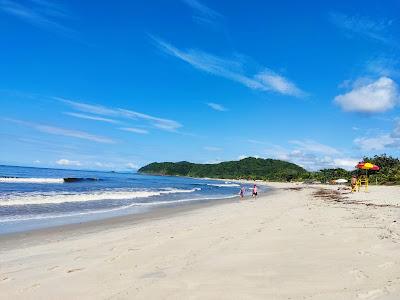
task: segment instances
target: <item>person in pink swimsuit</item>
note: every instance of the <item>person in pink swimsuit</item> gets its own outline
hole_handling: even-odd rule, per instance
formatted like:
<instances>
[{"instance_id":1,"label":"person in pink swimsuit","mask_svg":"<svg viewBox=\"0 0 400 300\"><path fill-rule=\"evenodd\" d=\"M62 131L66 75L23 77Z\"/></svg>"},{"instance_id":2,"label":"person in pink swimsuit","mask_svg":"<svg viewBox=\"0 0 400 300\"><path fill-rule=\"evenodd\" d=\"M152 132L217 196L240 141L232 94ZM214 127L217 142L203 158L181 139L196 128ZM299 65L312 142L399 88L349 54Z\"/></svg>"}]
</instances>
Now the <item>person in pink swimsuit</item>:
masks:
<instances>
[{"instance_id":1,"label":"person in pink swimsuit","mask_svg":"<svg viewBox=\"0 0 400 300\"><path fill-rule=\"evenodd\" d=\"M258 192L257 191L257 187L255 183L254 186L252 190L252 195L255 199L257 196Z\"/></svg>"}]
</instances>

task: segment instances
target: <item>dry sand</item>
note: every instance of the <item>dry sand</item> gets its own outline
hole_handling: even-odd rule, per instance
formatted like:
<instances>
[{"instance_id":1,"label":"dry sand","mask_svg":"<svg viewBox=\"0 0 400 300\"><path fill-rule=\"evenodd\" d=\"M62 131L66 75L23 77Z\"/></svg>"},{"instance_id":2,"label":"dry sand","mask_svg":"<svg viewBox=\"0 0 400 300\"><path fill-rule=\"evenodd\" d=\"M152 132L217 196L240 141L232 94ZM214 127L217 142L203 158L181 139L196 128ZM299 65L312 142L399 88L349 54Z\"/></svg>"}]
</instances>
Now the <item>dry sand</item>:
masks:
<instances>
[{"instance_id":1,"label":"dry sand","mask_svg":"<svg viewBox=\"0 0 400 300\"><path fill-rule=\"evenodd\" d=\"M370 193L348 194L348 191L329 187L322 191L320 186L307 186L291 184L269 184L275 187L275 191L258 199L232 200L227 203L188 210L182 210L178 213L144 219L139 222L119 221L104 221L99 225L85 225L33 233L29 236L13 236L0 238L0 299L400 299L400 187L370 187Z\"/></svg>"}]
</instances>

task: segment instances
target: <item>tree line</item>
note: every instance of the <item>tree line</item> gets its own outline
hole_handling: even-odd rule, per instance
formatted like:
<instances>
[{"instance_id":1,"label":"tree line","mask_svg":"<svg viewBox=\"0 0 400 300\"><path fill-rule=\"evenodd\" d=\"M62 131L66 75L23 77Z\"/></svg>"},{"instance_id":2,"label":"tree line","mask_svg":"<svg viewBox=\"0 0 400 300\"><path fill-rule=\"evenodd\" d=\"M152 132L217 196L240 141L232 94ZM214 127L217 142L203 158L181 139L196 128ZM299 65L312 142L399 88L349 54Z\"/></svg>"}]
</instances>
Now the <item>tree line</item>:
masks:
<instances>
[{"instance_id":1,"label":"tree line","mask_svg":"<svg viewBox=\"0 0 400 300\"><path fill-rule=\"evenodd\" d=\"M311 172L293 163L274 159L266 159L250 157L237 161L229 161L216 164L198 164L185 161L179 162L170 162L152 163L143 167L137 171L140 173L158 175L185 176L203 178L243 179L273 181L307 181L311 182L316 181L326 183L336 179L342 178L350 180L353 175L365 174L366 170L361 170L355 169L350 171L340 168L323 169L315 172ZM367 171L370 178L370 183L383 184L400 184L400 159L383 154L370 157L364 157L363 161L372 163L378 165L381 169L378 171Z\"/></svg>"}]
</instances>

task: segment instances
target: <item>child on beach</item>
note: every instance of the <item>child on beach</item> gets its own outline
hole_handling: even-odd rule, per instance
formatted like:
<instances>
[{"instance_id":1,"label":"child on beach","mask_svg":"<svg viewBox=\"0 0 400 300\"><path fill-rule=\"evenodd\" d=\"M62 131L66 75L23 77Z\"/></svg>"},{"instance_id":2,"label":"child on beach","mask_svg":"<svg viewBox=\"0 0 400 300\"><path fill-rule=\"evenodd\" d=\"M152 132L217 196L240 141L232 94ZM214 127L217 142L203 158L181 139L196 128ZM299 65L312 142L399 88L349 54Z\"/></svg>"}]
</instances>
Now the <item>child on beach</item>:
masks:
<instances>
[{"instance_id":1,"label":"child on beach","mask_svg":"<svg viewBox=\"0 0 400 300\"><path fill-rule=\"evenodd\" d=\"M254 186L252 190L252 195L255 199L257 196L257 187L255 183Z\"/></svg>"},{"instance_id":2,"label":"child on beach","mask_svg":"<svg viewBox=\"0 0 400 300\"><path fill-rule=\"evenodd\" d=\"M243 199L245 194L245 188L243 187L241 187L239 194L241 199Z\"/></svg>"}]
</instances>

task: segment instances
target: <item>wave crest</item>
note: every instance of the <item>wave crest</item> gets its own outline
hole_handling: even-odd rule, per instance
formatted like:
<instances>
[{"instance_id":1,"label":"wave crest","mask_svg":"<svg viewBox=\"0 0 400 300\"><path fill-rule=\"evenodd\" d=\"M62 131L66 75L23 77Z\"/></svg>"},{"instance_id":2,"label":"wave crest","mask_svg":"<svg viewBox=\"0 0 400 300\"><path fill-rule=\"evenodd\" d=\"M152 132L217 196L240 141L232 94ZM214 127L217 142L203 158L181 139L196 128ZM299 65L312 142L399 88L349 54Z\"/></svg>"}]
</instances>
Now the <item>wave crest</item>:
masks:
<instances>
[{"instance_id":1,"label":"wave crest","mask_svg":"<svg viewBox=\"0 0 400 300\"><path fill-rule=\"evenodd\" d=\"M159 196L164 194L187 193L191 193L200 190L200 188L184 189L166 188L158 191L144 190L109 190L86 193L43 193L39 194L35 193L29 193L13 195L7 195L6 197L0 198L0 206L36 205L57 204L72 202L82 202L108 200L126 200L138 198L146 198L154 196Z\"/></svg>"}]
</instances>

